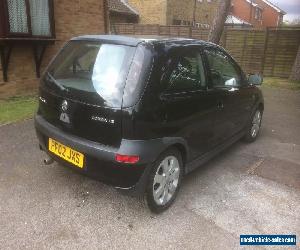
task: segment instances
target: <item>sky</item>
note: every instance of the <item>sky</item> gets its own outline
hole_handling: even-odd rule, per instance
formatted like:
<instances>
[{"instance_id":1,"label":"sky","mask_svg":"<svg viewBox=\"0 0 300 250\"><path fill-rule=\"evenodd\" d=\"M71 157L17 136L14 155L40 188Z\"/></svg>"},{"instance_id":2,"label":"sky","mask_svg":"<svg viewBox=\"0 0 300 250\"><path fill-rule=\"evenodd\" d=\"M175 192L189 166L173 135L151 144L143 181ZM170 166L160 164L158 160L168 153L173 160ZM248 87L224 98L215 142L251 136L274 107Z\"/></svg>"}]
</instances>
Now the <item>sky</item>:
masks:
<instances>
[{"instance_id":1,"label":"sky","mask_svg":"<svg viewBox=\"0 0 300 250\"><path fill-rule=\"evenodd\" d=\"M273 3L282 9L286 12L287 12L287 15L285 15L284 20L292 21L292 20L296 18L300 18L300 0L268 0Z\"/></svg>"}]
</instances>

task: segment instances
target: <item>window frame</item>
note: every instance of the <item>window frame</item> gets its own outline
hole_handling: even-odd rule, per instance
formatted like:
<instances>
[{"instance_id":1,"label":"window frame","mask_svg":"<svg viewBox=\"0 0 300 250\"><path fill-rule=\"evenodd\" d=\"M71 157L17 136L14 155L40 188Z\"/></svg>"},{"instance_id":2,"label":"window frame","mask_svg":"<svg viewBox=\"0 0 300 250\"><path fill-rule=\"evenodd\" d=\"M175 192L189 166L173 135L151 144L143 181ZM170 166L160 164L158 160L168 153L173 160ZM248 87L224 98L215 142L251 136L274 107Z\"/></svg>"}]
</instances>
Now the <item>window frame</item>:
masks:
<instances>
[{"instance_id":1,"label":"window frame","mask_svg":"<svg viewBox=\"0 0 300 250\"><path fill-rule=\"evenodd\" d=\"M255 18L257 21L261 21L262 20L263 10L259 7L257 6L255 9Z\"/></svg>"},{"instance_id":2,"label":"window frame","mask_svg":"<svg viewBox=\"0 0 300 250\"><path fill-rule=\"evenodd\" d=\"M12 32L10 30L9 15L8 6L7 0L3 0L2 5L2 7L0 2L0 17L2 14L2 20L0 20L2 24L0 24L0 32L0 37L11 38L25 38L23 39L30 38L51 39L55 38L55 32L54 11L54 4L53 0L48 0L49 16L50 31L50 35L49 36L37 35L33 35L32 32L31 17L30 8L30 4L29 0L25 0L27 21L28 32L26 33Z\"/></svg>"},{"instance_id":3,"label":"window frame","mask_svg":"<svg viewBox=\"0 0 300 250\"><path fill-rule=\"evenodd\" d=\"M166 62L169 59L174 58L174 53L177 57L178 56L182 55L185 51L194 50L198 52L201 60L202 60L203 67L205 80L205 86L203 87L199 86L198 88L192 89L186 89L178 90L174 89L174 90L168 88L168 84L170 79L171 73L174 69L174 67L168 69L163 73L167 75L162 77L161 83L164 87L163 88L162 94L172 95L173 94L189 93L202 92L207 90L209 85L209 76L207 70L207 65L206 60L204 56L204 52L200 46L189 45L191 46L187 46L177 47L173 49L168 52L167 58Z\"/></svg>"},{"instance_id":4,"label":"window frame","mask_svg":"<svg viewBox=\"0 0 300 250\"><path fill-rule=\"evenodd\" d=\"M208 88L211 89L218 89L223 88L230 89L234 87L235 88L240 88L246 86L248 83L246 79L245 73L243 71L236 61L234 60L230 54L229 54L223 49L216 47L205 47L203 50L206 65L207 69L208 79ZM213 83L212 79L211 70L209 63L207 52L206 53L207 50L216 51L223 53L228 59L229 63L233 66L240 78L240 82L238 85L234 86L235 85L214 86Z\"/></svg>"}]
</instances>

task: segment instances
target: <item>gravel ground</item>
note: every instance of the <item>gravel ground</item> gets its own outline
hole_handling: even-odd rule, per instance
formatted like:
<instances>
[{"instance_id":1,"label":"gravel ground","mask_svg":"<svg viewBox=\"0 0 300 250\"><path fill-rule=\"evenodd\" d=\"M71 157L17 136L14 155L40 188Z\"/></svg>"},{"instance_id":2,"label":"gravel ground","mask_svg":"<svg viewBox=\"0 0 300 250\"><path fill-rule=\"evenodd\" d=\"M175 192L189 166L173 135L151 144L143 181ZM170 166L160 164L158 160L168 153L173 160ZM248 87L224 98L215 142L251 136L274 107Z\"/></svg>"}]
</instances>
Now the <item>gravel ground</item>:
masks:
<instances>
[{"instance_id":1,"label":"gravel ground","mask_svg":"<svg viewBox=\"0 0 300 250\"><path fill-rule=\"evenodd\" d=\"M114 189L99 182L87 178L57 164L46 166L42 165L43 154L38 149L32 121L24 122L0 127L0 249L7 249L169 249L239 249L239 234L298 234L298 245L295 249L300 249L299 239L300 235L300 138L300 92L269 88L264 88L266 103L264 121L260 137L255 144L237 143L216 158L186 177L176 202L169 210L161 215L153 215L136 199L122 195Z\"/></svg>"}]
</instances>

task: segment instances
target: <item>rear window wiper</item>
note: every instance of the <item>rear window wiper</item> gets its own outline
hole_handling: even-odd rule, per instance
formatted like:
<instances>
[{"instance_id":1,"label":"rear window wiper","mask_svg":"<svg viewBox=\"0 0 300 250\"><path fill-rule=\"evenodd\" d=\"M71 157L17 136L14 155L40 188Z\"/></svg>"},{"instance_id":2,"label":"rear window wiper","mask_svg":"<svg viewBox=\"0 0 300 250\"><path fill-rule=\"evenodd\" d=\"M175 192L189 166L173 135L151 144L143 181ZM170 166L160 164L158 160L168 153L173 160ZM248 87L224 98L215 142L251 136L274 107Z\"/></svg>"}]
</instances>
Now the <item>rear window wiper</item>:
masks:
<instances>
[{"instance_id":1,"label":"rear window wiper","mask_svg":"<svg viewBox=\"0 0 300 250\"><path fill-rule=\"evenodd\" d=\"M62 91L69 92L69 90L56 80L50 73L51 72L48 72L46 73L48 78L47 80L54 84Z\"/></svg>"}]
</instances>

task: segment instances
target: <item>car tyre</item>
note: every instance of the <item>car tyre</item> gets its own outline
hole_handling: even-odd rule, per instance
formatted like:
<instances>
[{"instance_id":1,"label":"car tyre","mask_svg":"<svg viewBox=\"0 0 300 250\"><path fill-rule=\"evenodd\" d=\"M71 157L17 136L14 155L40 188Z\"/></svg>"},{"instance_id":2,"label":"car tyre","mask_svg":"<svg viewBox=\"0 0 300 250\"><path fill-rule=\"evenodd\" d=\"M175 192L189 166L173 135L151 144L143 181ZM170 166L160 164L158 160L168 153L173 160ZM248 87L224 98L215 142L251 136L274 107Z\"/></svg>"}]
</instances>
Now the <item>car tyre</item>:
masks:
<instances>
[{"instance_id":1,"label":"car tyre","mask_svg":"<svg viewBox=\"0 0 300 250\"><path fill-rule=\"evenodd\" d=\"M151 211L158 214L168 209L173 203L178 193L181 183L183 176L184 171L182 157L180 152L176 148L171 148L163 153L154 164L149 177L144 198L144 200Z\"/></svg>"},{"instance_id":2,"label":"car tyre","mask_svg":"<svg viewBox=\"0 0 300 250\"><path fill-rule=\"evenodd\" d=\"M246 133L243 139L244 139L244 141L249 143L254 142L257 138L259 134L261 126L263 113L262 109L258 108L254 113L251 118L248 126L247 127Z\"/></svg>"}]
</instances>

